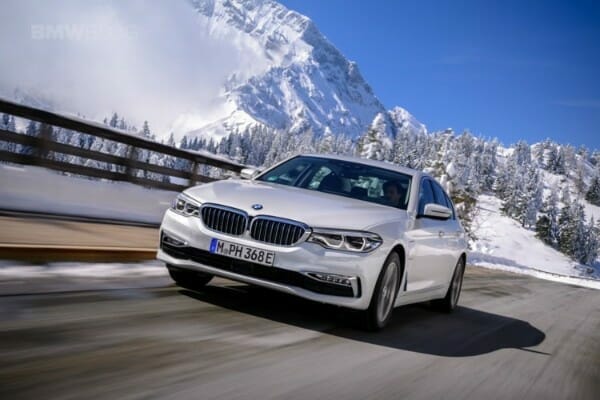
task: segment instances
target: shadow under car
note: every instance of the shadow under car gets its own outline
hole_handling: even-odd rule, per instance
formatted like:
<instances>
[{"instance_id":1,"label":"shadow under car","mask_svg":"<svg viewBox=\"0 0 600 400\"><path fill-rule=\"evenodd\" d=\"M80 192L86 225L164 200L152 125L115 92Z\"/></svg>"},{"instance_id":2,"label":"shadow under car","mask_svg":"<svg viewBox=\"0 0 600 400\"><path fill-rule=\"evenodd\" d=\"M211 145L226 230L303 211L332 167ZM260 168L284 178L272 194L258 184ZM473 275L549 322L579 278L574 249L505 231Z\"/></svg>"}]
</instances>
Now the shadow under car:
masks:
<instances>
[{"instance_id":1,"label":"shadow under car","mask_svg":"<svg viewBox=\"0 0 600 400\"><path fill-rule=\"evenodd\" d=\"M360 330L357 324L359 312L338 307L326 305L260 287L234 284L222 286L208 285L200 291L180 290L183 295L230 310L247 314L344 338L396 349L448 357L462 357L479 355L510 348L536 352L527 348L539 345L545 338L545 333L525 321L467 307L460 306L451 314L444 314L433 310L425 304L406 306L395 309L390 323L381 332L367 332Z\"/></svg>"}]
</instances>

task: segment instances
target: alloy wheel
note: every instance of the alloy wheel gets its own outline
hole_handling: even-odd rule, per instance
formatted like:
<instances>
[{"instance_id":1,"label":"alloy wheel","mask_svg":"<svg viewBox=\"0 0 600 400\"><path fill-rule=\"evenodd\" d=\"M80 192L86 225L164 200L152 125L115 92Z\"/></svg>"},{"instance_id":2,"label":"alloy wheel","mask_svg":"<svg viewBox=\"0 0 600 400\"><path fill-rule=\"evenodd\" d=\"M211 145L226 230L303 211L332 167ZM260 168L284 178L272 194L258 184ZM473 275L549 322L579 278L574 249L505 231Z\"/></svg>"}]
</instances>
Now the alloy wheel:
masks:
<instances>
[{"instance_id":1,"label":"alloy wheel","mask_svg":"<svg viewBox=\"0 0 600 400\"><path fill-rule=\"evenodd\" d=\"M377 317L379 321L385 321L392 309L394 300L398 274L398 268L397 263L393 262L388 265L383 278L382 285L379 295L377 307Z\"/></svg>"}]
</instances>

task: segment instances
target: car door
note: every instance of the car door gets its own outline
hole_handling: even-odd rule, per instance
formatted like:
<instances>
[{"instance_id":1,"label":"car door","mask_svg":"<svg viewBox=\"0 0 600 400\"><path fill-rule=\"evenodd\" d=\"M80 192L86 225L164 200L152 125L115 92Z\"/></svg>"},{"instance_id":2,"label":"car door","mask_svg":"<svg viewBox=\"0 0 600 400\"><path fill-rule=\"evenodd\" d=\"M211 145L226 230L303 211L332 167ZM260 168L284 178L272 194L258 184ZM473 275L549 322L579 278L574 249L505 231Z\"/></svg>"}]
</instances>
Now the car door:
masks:
<instances>
[{"instance_id":1,"label":"car door","mask_svg":"<svg viewBox=\"0 0 600 400\"><path fill-rule=\"evenodd\" d=\"M457 254L458 246L458 238L457 234L461 229L460 225L456 217L453 206L448 196L438 182L431 181L436 204L444 206L448 208L452 211L452 215L449 219L440 221L439 228L440 245L444 252L444 259L442 263L441 269L437 275L440 277L440 283L447 284L451 278L459 255Z\"/></svg>"},{"instance_id":2,"label":"car door","mask_svg":"<svg viewBox=\"0 0 600 400\"><path fill-rule=\"evenodd\" d=\"M430 178L425 177L421 179L419 190L419 198L416 215L413 227L408 234L411 249L409 255L409 267L407 271L407 292L416 291L432 290L437 289L444 284L447 273L448 252L446 248L445 237L447 229L446 221L423 216L425 205L431 203L435 203L434 184Z\"/></svg>"}]
</instances>

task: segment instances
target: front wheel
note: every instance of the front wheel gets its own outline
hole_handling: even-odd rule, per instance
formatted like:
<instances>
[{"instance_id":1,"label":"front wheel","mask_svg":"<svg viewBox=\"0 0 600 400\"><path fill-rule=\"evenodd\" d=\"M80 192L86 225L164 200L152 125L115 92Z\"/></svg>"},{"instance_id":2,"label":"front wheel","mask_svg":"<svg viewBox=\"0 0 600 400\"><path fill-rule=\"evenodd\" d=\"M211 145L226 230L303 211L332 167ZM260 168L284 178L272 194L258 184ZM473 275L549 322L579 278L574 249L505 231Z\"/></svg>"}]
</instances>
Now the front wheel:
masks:
<instances>
[{"instance_id":1,"label":"front wheel","mask_svg":"<svg viewBox=\"0 0 600 400\"><path fill-rule=\"evenodd\" d=\"M456 307L459 299L462 287L464 273L465 267L465 262L464 257L461 257L457 263L454 273L447 292L445 298L433 301L433 306L437 309L443 312L449 313L453 311Z\"/></svg>"},{"instance_id":2,"label":"front wheel","mask_svg":"<svg viewBox=\"0 0 600 400\"><path fill-rule=\"evenodd\" d=\"M212 279L214 275L207 274L202 272L183 269L167 265L167 268L171 277L177 285L186 289L193 290L197 290L202 288L208 284Z\"/></svg>"},{"instance_id":3,"label":"front wheel","mask_svg":"<svg viewBox=\"0 0 600 400\"><path fill-rule=\"evenodd\" d=\"M364 311L365 327L367 330L374 331L379 330L386 326L391 318L400 278L400 267L401 265L399 256L395 253L391 253L386 260L380 274L368 309Z\"/></svg>"}]
</instances>

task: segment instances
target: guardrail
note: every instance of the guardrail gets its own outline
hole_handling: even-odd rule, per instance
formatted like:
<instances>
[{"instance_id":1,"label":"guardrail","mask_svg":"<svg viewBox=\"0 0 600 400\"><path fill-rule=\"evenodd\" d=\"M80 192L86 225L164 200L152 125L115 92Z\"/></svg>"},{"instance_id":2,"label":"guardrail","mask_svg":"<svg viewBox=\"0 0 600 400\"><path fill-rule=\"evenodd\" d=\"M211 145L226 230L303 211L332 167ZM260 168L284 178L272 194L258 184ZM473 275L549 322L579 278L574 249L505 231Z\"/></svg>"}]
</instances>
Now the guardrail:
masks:
<instances>
[{"instance_id":1,"label":"guardrail","mask_svg":"<svg viewBox=\"0 0 600 400\"><path fill-rule=\"evenodd\" d=\"M0 128L0 141L28 147L32 150L25 154L0 148L0 161L39 166L63 172L116 181L125 181L160 189L179 191L196 183L209 182L216 179L199 173L199 168L203 165L219 168L238 175L244 166L231 161L169 146L100 124L20 104L0 98L0 112L41 123L37 136L32 136ZM117 155L90 149L86 149L61 142L54 136L54 127L57 127L126 145L127 149L125 156ZM160 165L144 160L137 159L141 150L157 153L186 161L183 169ZM53 153L58 153L118 166L110 170L57 160ZM172 181L171 177L187 179L188 185ZM146 173L160 174L161 180L147 178ZM143 177L135 173L139 171L145 171Z\"/></svg>"}]
</instances>

